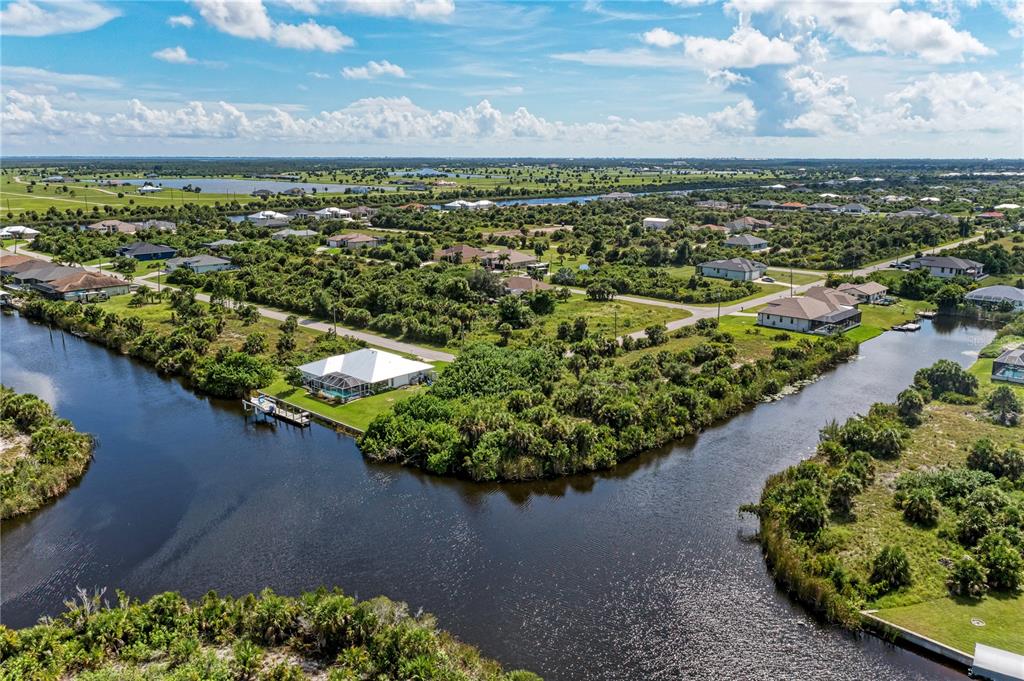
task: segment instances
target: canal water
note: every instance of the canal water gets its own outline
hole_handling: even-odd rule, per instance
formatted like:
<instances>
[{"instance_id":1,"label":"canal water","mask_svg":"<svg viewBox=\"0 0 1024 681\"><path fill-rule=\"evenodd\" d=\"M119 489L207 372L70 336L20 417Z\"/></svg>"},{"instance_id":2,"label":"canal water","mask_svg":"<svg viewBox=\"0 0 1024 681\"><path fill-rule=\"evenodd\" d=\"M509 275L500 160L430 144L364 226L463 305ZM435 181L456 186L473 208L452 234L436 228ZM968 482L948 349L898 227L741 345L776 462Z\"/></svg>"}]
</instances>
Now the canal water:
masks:
<instances>
[{"instance_id":1,"label":"canal water","mask_svg":"<svg viewBox=\"0 0 1024 681\"><path fill-rule=\"evenodd\" d=\"M863 355L792 396L754 409L688 442L647 454L604 474L505 486L449 480L364 461L352 440L321 427L305 430L248 423L234 402L205 400L144 366L86 341L15 318L3 318L0 327L2 381L22 391L32 391L54 404L58 413L99 438L95 460L78 486L60 500L2 528L2 622L24 627L43 614L57 614L76 586L120 588L140 597L170 589L195 598L210 589L235 595L270 587L288 594L332 584L361 597L383 594L437 614L440 624L510 667L530 668L550 679L940 679L957 677L956 671L869 636L859 637L815 622L774 587L754 538L755 522L737 515L738 505L757 500L765 477L811 454L821 425L865 410L873 401L893 399L919 368L945 357L968 365L993 332L960 326L926 326L917 334L889 333L863 346Z\"/></svg>"}]
</instances>

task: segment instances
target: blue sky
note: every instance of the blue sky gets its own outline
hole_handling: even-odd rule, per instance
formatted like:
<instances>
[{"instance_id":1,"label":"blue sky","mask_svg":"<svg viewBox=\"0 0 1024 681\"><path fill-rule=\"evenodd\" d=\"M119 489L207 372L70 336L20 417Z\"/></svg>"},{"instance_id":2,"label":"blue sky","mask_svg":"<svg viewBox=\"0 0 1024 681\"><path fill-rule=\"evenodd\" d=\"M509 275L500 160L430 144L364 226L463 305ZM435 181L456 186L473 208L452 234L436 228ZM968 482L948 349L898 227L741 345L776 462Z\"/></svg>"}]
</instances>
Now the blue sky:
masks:
<instances>
[{"instance_id":1,"label":"blue sky","mask_svg":"<svg viewBox=\"0 0 1024 681\"><path fill-rule=\"evenodd\" d=\"M485 2L460 0L193 0L189 2L132 2L15 0L0 3L3 148L5 154L341 155L500 156L981 156L1024 157L1022 59L1024 0L651 0L647 2Z\"/></svg>"}]
</instances>

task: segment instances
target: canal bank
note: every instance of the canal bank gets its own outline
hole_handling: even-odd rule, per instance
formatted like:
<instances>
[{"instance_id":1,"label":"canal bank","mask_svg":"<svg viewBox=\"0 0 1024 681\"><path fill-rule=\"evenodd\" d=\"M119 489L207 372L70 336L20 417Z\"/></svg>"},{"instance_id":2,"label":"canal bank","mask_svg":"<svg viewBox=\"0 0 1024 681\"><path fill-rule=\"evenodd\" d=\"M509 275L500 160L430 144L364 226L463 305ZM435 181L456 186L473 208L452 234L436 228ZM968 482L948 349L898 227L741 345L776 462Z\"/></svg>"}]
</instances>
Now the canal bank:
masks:
<instances>
[{"instance_id":1,"label":"canal bank","mask_svg":"<svg viewBox=\"0 0 1024 681\"><path fill-rule=\"evenodd\" d=\"M737 519L738 505L756 500L766 477L811 454L820 426L896 396L918 369L944 357L968 364L992 332L928 324L918 334L887 334L865 345L861 359L841 366L794 396L755 408L688 441L638 457L607 473L511 485L473 484L365 462L351 439L322 428L276 428L244 421L238 403L203 399L140 364L82 340L16 319L2 319L3 381L51 399L60 414L99 436L96 460L78 488L38 513L3 527L3 623L18 627L58 610L77 585L119 587L141 596L173 588L194 597L210 589L241 594L268 586L290 594L325 583L359 595L385 594L437 614L440 625L509 666L531 669L550 679L725 678L943 679L958 676L952 669L875 639L819 625L775 588L763 565L752 520Z\"/></svg>"}]
</instances>

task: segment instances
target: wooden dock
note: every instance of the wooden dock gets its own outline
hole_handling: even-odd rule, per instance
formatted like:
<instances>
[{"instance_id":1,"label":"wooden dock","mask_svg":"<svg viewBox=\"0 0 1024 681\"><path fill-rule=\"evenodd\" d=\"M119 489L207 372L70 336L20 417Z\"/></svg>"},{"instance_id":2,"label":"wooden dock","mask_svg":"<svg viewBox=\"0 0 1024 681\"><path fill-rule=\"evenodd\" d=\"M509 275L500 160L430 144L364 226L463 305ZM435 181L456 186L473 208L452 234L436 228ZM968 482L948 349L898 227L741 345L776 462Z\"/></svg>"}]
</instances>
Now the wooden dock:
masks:
<instances>
[{"instance_id":1,"label":"wooden dock","mask_svg":"<svg viewBox=\"0 0 1024 681\"><path fill-rule=\"evenodd\" d=\"M254 397L248 397L242 400L243 410L247 415L251 412L255 416L267 419L271 418L289 423L303 428L310 426L312 419L309 412L287 407L275 399L264 394L260 394Z\"/></svg>"}]
</instances>

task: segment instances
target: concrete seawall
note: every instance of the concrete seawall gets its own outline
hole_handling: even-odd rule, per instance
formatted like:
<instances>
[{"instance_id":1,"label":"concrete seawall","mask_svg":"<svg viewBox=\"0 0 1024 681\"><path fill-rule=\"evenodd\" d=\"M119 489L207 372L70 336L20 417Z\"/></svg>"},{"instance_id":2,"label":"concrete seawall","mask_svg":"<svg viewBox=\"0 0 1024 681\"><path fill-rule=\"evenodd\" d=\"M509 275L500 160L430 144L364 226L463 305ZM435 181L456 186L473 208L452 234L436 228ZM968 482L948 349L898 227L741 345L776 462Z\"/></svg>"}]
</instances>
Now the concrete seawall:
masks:
<instances>
[{"instance_id":1,"label":"concrete seawall","mask_svg":"<svg viewBox=\"0 0 1024 681\"><path fill-rule=\"evenodd\" d=\"M866 628L887 638L886 634L895 633L897 639L929 652L955 665L968 669L973 665L973 656L969 654L877 617L874 611L869 610L860 612Z\"/></svg>"}]
</instances>

